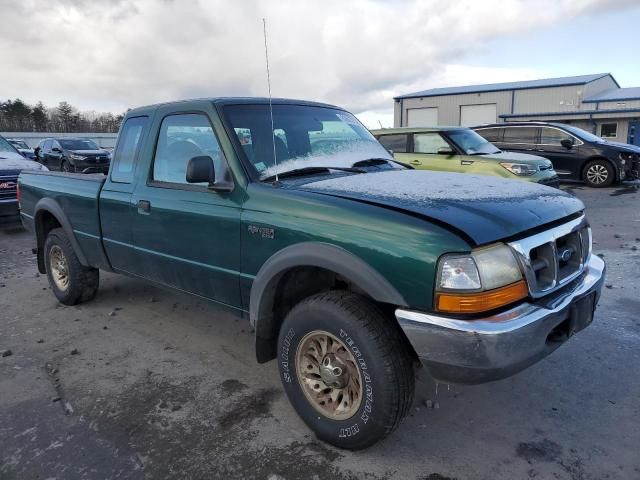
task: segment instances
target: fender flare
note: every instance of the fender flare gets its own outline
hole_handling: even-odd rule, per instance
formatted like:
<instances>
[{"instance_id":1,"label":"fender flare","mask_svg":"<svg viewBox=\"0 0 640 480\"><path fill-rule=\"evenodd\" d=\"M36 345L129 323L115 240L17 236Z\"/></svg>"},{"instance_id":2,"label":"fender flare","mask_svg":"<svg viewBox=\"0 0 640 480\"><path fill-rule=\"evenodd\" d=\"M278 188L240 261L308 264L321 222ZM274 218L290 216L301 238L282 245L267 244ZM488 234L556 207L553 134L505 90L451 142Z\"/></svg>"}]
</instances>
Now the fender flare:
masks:
<instances>
[{"instance_id":1,"label":"fender flare","mask_svg":"<svg viewBox=\"0 0 640 480\"><path fill-rule=\"evenodd\" d=\"M53 198L43 198L37 202L34 208L34 226L37 243L37 255L39 272L44 273L44 252L43 250L45 238L40 219L44 213L49 213L57 220L65 232L71 243L81 265L90 267L74 233L72 226L61 206Z\"/></svg>"},{"instance_id":2,"label":"fender flare","mask_svg":"<svg viewBox=\"0 0 640 480\"><path fill-rule=\"evenodd\" d=\"M280 323L273 317L273 305L278 284L284 274L291 269L297 267L319 267L336 273L353 283L377 301L406 307L407 303L399 292L377 271L356 255L338 246L320 242L302 242L287 247L274 254L263 264L255 278L251 287L249 315L250 322L255 330L256 340L256 353L259 363L274 359L275 347L274 341L275 329Z\"/></svg>"}]
</instances>

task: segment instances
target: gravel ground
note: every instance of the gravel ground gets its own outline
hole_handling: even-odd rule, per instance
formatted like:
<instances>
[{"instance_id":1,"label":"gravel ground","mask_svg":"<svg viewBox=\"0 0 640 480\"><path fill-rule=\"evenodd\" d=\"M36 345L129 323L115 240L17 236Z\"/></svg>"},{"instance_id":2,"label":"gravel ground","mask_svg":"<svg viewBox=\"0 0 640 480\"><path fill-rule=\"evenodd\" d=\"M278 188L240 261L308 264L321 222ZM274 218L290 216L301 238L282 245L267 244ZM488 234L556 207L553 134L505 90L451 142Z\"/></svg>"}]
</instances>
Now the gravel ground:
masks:
<instances>
[{"instance_id":1,"label":"gravel ground","mask_svg":"<svg viewBox=\"0 0 640 480\"><path fill-rule=\"evenodd\" d=\"M574 183L564 187L584 200L594 231L595 249L608 263L608 278L593 325L543 361L513 378L474 387L436 385L422 372L411 414L391 437L364 452L343 452L315 440L284 398L274 362L261 366L254 361L253 339L246 322L189 296L168 292L122 276L102 274L98 298L77 308L58 305L44 277L37 274L29 235L22 231L0 233L0 352L0 409L0 479L149 479L206 478L307 479L393 478L438 480L455 479L640 479L640 374L640 278L640 195L637 184L595 191Z\"/></svg>"}]
</instances>

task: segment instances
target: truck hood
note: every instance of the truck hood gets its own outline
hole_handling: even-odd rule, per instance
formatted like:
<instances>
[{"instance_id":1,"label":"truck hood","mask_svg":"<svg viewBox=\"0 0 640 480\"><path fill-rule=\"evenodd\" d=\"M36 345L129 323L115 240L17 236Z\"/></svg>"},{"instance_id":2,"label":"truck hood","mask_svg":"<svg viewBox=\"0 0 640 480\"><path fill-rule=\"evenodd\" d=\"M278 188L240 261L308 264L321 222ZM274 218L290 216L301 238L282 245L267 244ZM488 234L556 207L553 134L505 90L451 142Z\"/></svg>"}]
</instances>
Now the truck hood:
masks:
<instances>
[{"instance_id":1,"label":"truck hood","mask_svg":"<svg viewBox=\"0 0 640 480\"><path fill-rule=\"evenodd\" d=\"M19 154L11 152L0 152L0 170L49 170L44 166L37 162L29 160Z\"/></svg>"},{"instance_id":2,"label":"truck hood","mask_svg":"<svg viewBox=\"0 0 640 480\"><path fill-rule=\"evenodd\" d=\"M485 244L515 236L530 229L559 220L584 210L584 204L572 195L553 188L518 180L505 180L497 177L417 170L395 170L343 176L304 183L293 188L375 204L423 216L451 226L465 234L478 245Z\"/></svg>"}]
</instances>

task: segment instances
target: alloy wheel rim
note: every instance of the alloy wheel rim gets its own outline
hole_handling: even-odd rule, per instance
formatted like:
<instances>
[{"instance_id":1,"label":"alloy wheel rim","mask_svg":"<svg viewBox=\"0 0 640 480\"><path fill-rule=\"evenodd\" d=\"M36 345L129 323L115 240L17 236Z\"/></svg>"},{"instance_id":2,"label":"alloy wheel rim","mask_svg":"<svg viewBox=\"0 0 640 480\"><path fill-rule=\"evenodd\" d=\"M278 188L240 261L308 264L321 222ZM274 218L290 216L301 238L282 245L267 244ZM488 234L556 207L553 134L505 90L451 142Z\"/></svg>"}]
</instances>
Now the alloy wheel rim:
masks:
<instances>
[{"instance_id":1,"label":"alloy wheel rim","mask_svg":"<svg viewBox=\"0 0 640 480\"><path fill-rule=\"evenodd\" d=\"M587 178L591 183L596 184L600 184L605 183L609 175L606 167L602 166L604 165L597 164L589 167L587 171Z\"/></svg>"},{"instance_id":2,"label":"alloy wheel rim","mask_svg":"<svg viewBox=\"0 0 640 480\"><path fill-rule=\"evenodd\" d=\"M316 330L305 335L299 343L296 354L296 372L298 381L305 396L314 409L326 417L333 420L345 420L352 417L358 410L362 402L362 376L354 356L344 343L332 334L325 331Z\"/></svg>"},{"instance_id":3,"label":"alloy wheel rim","mask_svg":"<svg viewBox=\"0 0 640 480\"><path fill-rule=\"evenodd\" d=\"M68 262L62 250L59 246L55 245L50 249L49 256L49 261L51 276L56 286L59 290L64 291L69 287L69 279Z\"/></svg>"}]
</instances>

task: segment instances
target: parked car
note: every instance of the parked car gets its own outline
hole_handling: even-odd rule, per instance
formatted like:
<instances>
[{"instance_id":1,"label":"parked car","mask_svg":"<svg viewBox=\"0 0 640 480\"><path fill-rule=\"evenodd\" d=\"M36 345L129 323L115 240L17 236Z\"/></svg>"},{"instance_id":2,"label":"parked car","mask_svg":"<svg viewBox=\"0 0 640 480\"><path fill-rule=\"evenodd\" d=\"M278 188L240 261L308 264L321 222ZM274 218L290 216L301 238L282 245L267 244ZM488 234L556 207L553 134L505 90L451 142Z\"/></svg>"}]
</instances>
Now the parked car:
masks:
<instances>
[{"instance_id":1,"label":"parked car","mask_svg":"<svg viewBox=\"0 0 640 480\"><path fill-rule=\"evenodd\" d=\"M49 138L41 141L36 149L37 159L42 163L52 169L68 172L93 173L107 173L109 168L110 160L110 156L108 152L98 147L96 143L89 139L77 138Z\"/></svg>"},{"instance_id":2,"label":"parked car","mask_svg":"<svg viewBox=\"0 0 640 480\"><path fill-rule=\"evenodd\" d=\"M73 305L93 299L99 287L99 269L135 276L208 299L248 319L255 332L255 350L258 363L276 359L283 387L293 407L319 438L342 448L362 449L391 433L409 411L414 390L414 369L419 359L438 381L474 384L507 377L536 362L591 323L604 279L605 263L591 252L591 233L581 200L558 189L486 176L414 170L399 165L351 113L330 105L300 101L267 99L227 98L168 103L130 110L124 118L108 176L23 172L20 177L22 219L35 235L38 270L47 275L52 292L62 304Z\"/></svg>"},{"instance_id":3,"label":"parked car","mask_svg":"<svg viewBox=\"0 0 640 480\"><path fill-rule=\"evenodd\" d=\"M34 149L30 148L26 142L22 139L10 138L5 139L19 151L24 157L35 161L36 157Z\"/></svg>"},{"instance_id":4,"label":"parked car","mask_svg":"<svg viewBox=\"0 0 640 480\"><path fill-rule=\"evenodd\" d=\"M558 123L536 122L511 122L499 124L485 125L474 127L475 131L504 150L515 152L531 152L549 159L560 177L564 179L582 180L591 187L606 187L616 182L637 176L640 163L640 149L634 146L610 142L577 127Z\"/></svg>"},{"instance_id":5,"label":"parked car","mask_svg":"<svg viewBox=\"0 0 640 480\"><path fill-rule=\"evenodd\" d=\"M22 225L19 212L17 187L18 177L21 171L27 169L43 171L47 170L45 167L38 163L24 158L6 139L0 136L0 228L9 228Z\"/></svg>"},{"instance_id":6,"label":"parked car","mask_svg":"<svg viewBox=\"0 0 640 480\"><path fill-rule=\"evenodd\" d=\"M384 147L393 152L395 159L419 169L488 175L521 180L557 187L559 186L559 179L550 161L541 157L527 154L504 152L470 129L463 127L431 127L409 128L400 128L371 130L374 135Z\"/></svg>"}]
</instances>

